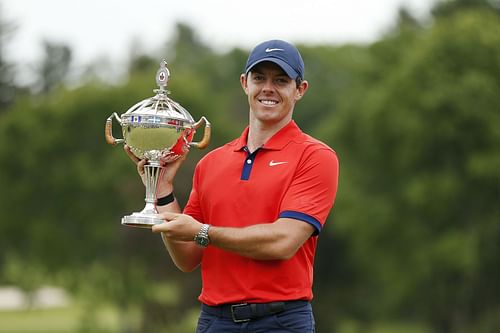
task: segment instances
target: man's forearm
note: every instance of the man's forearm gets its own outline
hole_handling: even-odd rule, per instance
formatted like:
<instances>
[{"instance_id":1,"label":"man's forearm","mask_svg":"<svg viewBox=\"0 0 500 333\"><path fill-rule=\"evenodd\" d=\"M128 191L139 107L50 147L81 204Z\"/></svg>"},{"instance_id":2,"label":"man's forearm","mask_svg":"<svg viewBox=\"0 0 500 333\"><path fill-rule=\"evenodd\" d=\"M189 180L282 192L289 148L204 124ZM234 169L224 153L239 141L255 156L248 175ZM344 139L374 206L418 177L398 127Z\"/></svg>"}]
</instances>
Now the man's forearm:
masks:
<instances>
[{"instance_id":1,"label":"man's forearm","mask_svg":"<svg viewBox=\"0 0 500 333\"><path fill-rule=\"evenodd\" d=\"M201 261L202 250L193 242L186 242L170 240L162 233L161 234L162 240L174 263L182 272L189 272L195 269ZM176 198L174 201L169 204L162 206L156 206L159 213L165 212L180 213L182 210Z\"/></svg>"},{"instance_id":2,"label":"man's forearm","mask_svg":"<svg viewBox=\"0 0 500 333\"><path fill-rule=\"evenodd\" d=\"M286 219L282 218L272 223L258 224L242 228L222 227L214 227L210 228L209 233L210 240L213 245L228 251L236 253L249 258L260 260L286 260L293 256L303 243L309 238L313 231L313 227L304 222L291 219Z\"/></svg>"}]
</instances>

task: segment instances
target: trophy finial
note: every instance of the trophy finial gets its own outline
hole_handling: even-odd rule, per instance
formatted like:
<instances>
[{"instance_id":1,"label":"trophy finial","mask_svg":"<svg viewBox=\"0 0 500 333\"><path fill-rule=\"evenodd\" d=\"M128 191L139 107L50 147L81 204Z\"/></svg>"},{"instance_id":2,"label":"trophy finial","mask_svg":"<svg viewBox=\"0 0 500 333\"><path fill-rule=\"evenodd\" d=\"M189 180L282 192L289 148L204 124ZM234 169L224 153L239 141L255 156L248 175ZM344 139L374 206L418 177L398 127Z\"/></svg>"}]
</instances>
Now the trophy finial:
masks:
<instances>
[{"instance_id":1,"label":"trophy finial","mask_svg":"<svg viewBox=\"0 0 500 333\"><path fill-rule=\"evenodd\" d=\"M165 88L167 87L168 81L170 77L170 73L167 67L167 63L166 60L162 60L160 64L160 68L158 70L156 74L156 82L162 92L167 90Z\"/></svg>"}]
</instances>

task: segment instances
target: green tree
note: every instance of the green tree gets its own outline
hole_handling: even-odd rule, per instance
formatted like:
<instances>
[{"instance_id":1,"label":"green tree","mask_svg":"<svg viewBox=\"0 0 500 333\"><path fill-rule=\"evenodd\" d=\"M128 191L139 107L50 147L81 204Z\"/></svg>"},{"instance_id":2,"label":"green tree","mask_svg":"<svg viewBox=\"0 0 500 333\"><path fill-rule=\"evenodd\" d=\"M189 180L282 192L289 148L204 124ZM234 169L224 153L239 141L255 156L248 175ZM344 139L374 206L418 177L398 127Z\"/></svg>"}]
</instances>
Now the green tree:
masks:
<instances>
[{"instance_id":1,"label":"green tree","mask_svg":"<svg viewBox=\"0 0 500 333\"><path fill-rule=\"evenodd\" d=\"M165 53L172 62L177 62L181 66L186 66L186 67L199 65L201 61L205 59L208 54L212 53L209 47L203 44L194 30L188 25L184 23L177 23L173 39L167 43Z\"/></svg>"},{"instance_id":2,"label":"green tree","mask_svg":"<svg viewBox=\"0 0 500 333\"><path fill-rule=\"evenodd\" d=\"M13 33L14 29L12 23L3 20L2 11L2 7L0 3L0 114L5 110L7 106L11 104L14 99L16 87L14 81L14 70L13 65L6 61L5 56L6 46L9 39Z\"/></svg>"},{"instance_id":3,"label":"green tree","mask_svg":"<svg viewBox=\"0 0 500 333\"><path fill-rule=\"evenodd\" d=\"M66 45L47 41L43 41L44 57L39 65L38 64L37 74L39 78L37 84L42 94L46 94L55 88L62 85L67 77L69 72L72 58L72 50Z\"/></svg>"},{"instance_id":4,"label":"green tree","mask_svg":"<svg viewBox=\"0 0 500 333\"><path fill-rule=\"evenodd\" d=\"M500 21L498 15L486 10L463 11L438 19L432 27L420 34L412 43L398 42L373 49L378 58L386 52L397 60L392 68L388 69L376 84L365 90L363 96L337 116L333 141L338 143L343 161L342 193L337 221L338 229L350 239L349 249L365 285L360 292L365 296L359 303L372 310L371 314L382 317L387 315L425 320L438 332L494 332L499 327L498 316L499 307L497 282L500 278L500 271L495 263L500 244L498 223L500 212L498 207L500 155L498 148L500 119L499 105L500 71ZM399 54L392 52L399 46Z\"/></svg>"},{"instance_id":5,"label":"green tree","mask_svg":"<svg viewBox=\"0 0 500 333\"><path fill-rule=\"evenodd\" d=\"M465 10L492 10L498 12L500 9L500 2L497 0L442 0L437 2L432 11L432 14L436 17L440 17L452 15L455 13Z\"/></svg>"}]
</instances>

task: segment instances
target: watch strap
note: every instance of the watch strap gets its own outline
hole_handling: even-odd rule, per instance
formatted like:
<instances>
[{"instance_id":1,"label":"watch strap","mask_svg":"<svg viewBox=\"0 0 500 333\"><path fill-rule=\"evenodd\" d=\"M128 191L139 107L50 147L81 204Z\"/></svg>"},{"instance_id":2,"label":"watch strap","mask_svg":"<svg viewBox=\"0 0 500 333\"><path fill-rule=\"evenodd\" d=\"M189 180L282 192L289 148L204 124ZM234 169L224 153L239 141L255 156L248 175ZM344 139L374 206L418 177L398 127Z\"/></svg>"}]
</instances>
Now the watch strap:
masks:
<instances>
[{"instance_id":1,"label":"watch strap","mask_svg":"<svg viewBox=\"0 0 500 333\"><path fill-rule=\"evenodd\" d=\"M202 224L202 225L198 233L195 235L194 240L197 244L203 247L206 247L210 243L210 239L209 238L208 233L210 226L209 224Z\"/></svg>"}]
</instances>

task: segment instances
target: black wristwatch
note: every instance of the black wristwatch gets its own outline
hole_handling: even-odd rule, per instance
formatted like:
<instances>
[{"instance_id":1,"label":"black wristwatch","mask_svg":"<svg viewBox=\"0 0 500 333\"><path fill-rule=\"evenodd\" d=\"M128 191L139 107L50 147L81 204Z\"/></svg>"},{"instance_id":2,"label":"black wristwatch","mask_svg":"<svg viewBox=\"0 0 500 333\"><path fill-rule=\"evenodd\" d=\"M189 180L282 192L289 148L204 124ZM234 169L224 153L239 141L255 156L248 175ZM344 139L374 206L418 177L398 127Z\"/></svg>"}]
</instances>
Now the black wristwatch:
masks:
<instances>
[{"instance_id":1,"label":"black wristwatch","mask_svg":"<svg viewBox=\"0 0 500 333\"><path fill-rule=\"evenodd\" d=\"M206 247L209 245L210 241L208 234L208 229L209 231L210 225L208 224L203 224L199 232L195 235L194 240L196 243L198 245L202 247Z\"/></svg>"}]
</instances>

